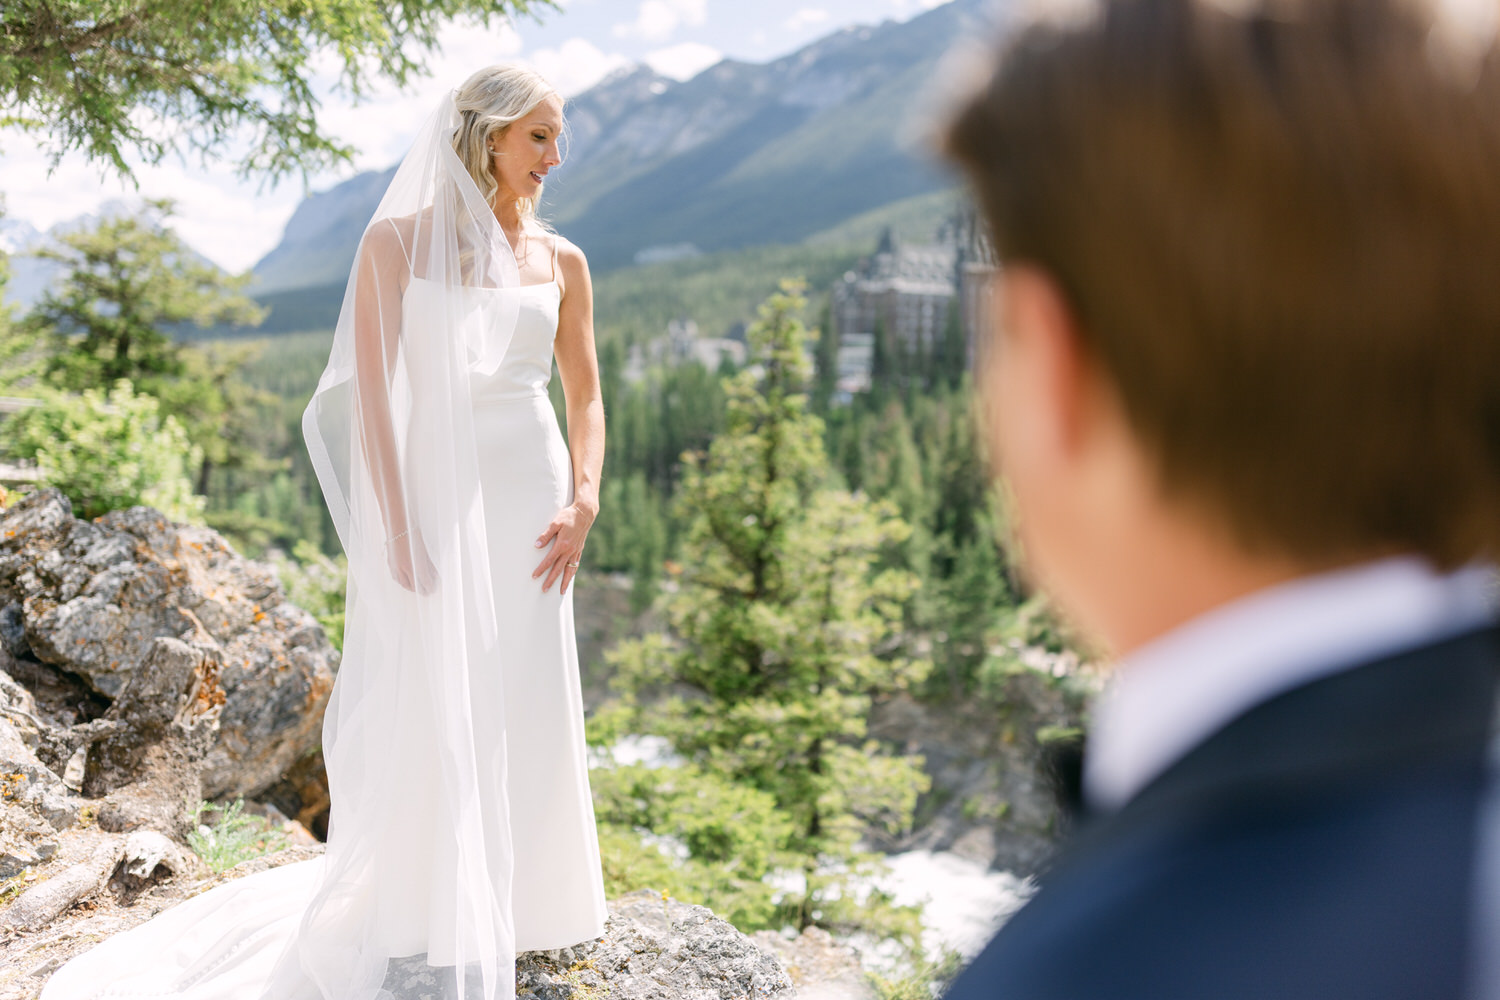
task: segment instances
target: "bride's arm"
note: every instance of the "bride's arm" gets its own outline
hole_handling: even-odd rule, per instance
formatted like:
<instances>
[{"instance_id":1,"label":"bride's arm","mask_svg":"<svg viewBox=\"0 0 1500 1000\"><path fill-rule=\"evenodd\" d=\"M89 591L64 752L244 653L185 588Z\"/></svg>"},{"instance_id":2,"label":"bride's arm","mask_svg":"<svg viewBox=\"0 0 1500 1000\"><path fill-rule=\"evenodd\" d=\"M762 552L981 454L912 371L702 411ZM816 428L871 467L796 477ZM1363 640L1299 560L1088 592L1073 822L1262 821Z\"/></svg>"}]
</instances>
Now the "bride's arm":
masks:
<instances>
[{"instance_id":1,"label":"bride's arm","mask_svg":"<svg viewBox=\"0 0 1500 1000\"><path fill-rule=\"evenodd\" d=\"M404 491L390 403L390 389L394 374L401 331L401 302L408 271L400 236L391 220L379 220L369 228L360 246L354 315L355 379L360 443L380 509L385 532L385 544L396 580L409 589L426 589L425 573L413 573L413 564L425 570L426 552L417 549Z\"/></svg>"},{"instance_id":2,"label":"bride's arm","mask_svg":"<svg viewBox=\"0 0 1500 1000\"><path fill-rule=\"evenodd\" d=\"M545 589L561 574L563 581L561 592L565 593L576 569L565 564L577 560L587 533L599 511L599 488L605 444L605 419L594 338L591 282L587 261L582 251L564 239L559 246L559 268L562 291L555 354L566 401L567 435L574 476L573 516L561 511L538 541L539 546L555 534L559 539L533 576L546 572Z\"/></svg>"}]
</instances>

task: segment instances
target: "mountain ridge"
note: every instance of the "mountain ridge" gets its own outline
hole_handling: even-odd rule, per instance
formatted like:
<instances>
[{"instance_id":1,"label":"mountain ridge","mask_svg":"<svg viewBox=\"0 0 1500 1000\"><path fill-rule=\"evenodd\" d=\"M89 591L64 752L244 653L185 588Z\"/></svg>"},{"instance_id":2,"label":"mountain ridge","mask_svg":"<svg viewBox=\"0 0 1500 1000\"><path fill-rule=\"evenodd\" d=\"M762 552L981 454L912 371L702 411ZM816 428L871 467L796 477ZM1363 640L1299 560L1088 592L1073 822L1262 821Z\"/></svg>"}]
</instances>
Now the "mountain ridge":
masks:
<instances>
[{"instance_id":1,"label":"mountain ridge","mask_svg":"<svg viewBox=\"0 0 1500 1000\"><path fill-rule=\"evenodd\" d=\"M568 103L571 140L544 198L543 215L561 232L585 249L596 272L629 266L643 249L690 243L708 252L769 243L793 243L885 205L952 186L953 178L918 153L909 125L943 56L959 38L987 28L991 0L953 0L906 21L842 28L767 64L725 59L685 81L674 81L643 66L620 69ZM361 174L304 201L289 220L283 241L255 266L257 295L283 294L345 281L360 237L394 171L393 167Z\"/></svg>"}]
</instances>

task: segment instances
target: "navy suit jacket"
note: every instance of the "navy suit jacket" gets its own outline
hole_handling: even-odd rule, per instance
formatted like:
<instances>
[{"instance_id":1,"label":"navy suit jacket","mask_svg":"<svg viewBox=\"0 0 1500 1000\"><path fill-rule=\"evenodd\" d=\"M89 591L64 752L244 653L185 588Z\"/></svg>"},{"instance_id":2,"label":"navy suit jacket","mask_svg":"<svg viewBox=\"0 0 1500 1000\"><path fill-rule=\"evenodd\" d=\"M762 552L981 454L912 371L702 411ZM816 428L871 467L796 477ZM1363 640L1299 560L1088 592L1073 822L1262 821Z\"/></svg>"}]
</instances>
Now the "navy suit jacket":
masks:
<instances>
[{"instance_id":1,"label":"navy suit jacket","mask_svg":"<svg viewBox=\"0 0 1500 1000\"><path fill-rule=\"evenodd\" d=\"M1040 889L953 984L946 1000L1388 1000L1455 1000L1474 996L1475 866L1482 853L1480 809L1493 784L1486 762L1500 669L1500 631L1489 628L1322 678L1254 707L1208 738L1112 815L1082 818L1077 834L1042 880Z\"/></svg>"}]
</instances>

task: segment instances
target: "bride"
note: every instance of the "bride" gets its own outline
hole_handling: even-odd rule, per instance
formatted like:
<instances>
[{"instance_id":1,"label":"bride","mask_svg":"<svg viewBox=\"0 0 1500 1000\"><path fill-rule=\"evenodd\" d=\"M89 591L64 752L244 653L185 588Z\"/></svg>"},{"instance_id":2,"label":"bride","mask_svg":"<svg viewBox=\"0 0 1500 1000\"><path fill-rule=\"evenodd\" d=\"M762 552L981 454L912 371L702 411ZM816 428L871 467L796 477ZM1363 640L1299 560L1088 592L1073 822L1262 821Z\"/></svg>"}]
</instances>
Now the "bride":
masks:
<instances>
[{"instance_id":1,"label":"bride","mask_svg":"<svg viewBox=\"0 0 1500 1000\"><path fill-rule=\"evenodd\" d=\"M593 340L590 276L583 253L536 220L536 206L565 129L562 98L534 72L497 65L480 71L442 100L403 161L364 235L347 287L329 361L303 419L306 442L349 562L344 653L322 734L332 805L324 856L236 880L192 898L74 959L54 974L42 999L167 998L182 1000L511 1000L516 951L566 947L601 935L606 912L587 770L570 586L597 510L605 428ZM547 393L554 354L568 405L565 440Z\"/></svg>"}]
</instances>

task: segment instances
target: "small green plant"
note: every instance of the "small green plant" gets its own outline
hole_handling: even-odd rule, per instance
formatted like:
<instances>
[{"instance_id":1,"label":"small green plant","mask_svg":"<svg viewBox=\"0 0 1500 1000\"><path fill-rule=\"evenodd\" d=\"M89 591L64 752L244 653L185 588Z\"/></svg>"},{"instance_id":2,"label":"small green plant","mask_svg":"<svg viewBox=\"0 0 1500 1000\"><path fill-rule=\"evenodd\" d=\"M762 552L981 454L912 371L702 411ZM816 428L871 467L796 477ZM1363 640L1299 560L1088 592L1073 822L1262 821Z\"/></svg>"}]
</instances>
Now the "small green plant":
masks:
<instances>
[{"instance_id":1,"label":"small green plant","mask_svg":"<svg viewBox=\"0 0 1500 1000\"><path fill-rule=\"evenodd\" d=\"M238 799L226 806L201 800L193 809L190 819L197 827L188 837L190 846L208 865L211 871L218 873L247 860L280 850L288 846L288 840L282 832L273 828L266 819L243 813L244 799ZM212 826L203 821L210 812L218 815Z\"/></svg>"},{"instance_id":2,"label":"small green plant","mask_svg":"<svg viewBox=\"0 0 1500 1000\"><path fill-rule=\"evenodd\" d=\"M1010 803L1003 799L993 800L980 796L972 796L965 799L963 803L961 813L964 819L969 822L997 822L1005 818L1010 810Z\"/></svg>"},{"instance_id":3,"label":"small green plant","mask_svg":"<svg viewBox=\"0 0 1500 1000\"><path fill-rule=\"evenodd\" d=\"M7 905L28 888L27 876L33 871L28 867L10 878L0 882L0 906Z\"/></svg>"},{"instance_id":4,"label":"small green plant","mask_svg":"<svg viewBox=\"0 0 1500 1000\"><path fill-rule=\"evenodd\" d=\"M878 1000L934 1000L942 995L965 965L958 951L946 948L936 957L920 956L892 973L867 972L869 980Z\"/></svg>"},{"instance_id":5,"label":"small green plant","mask_svg":"<svg viewBox=\"0 0 1500 1000\"><path fill-rule=\"evenodd\" d=\"M273 562L290 601L313 615L323 627L333 645L341 651L344 629L347 576L347 558L342 554L335 557L326 556L305 538L295 544L292 557L279 554L273 556Z\"/></svg>"}]
</instances>

